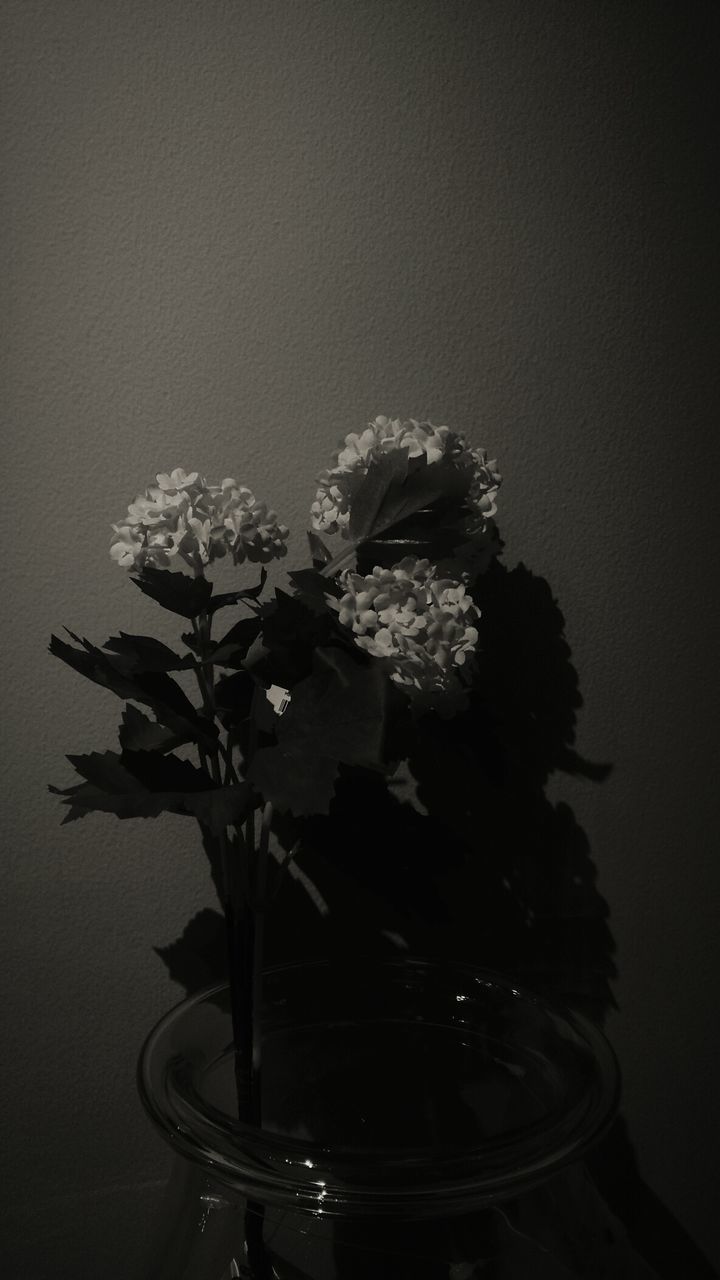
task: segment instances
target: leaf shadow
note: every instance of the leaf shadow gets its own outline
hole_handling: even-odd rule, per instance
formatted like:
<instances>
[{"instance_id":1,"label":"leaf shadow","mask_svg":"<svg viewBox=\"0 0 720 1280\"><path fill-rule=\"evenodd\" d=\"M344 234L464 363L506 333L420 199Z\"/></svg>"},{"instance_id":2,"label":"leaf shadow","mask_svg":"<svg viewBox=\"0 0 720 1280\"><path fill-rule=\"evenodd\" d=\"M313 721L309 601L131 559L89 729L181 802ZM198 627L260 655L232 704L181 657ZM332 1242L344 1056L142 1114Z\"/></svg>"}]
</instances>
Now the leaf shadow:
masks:
<instances>
[{"instance_id":1,"label":"leaf shadow","mask_svg":"<svg viewBox=\"0 0 720 1280\"><path fill-rule=\"evenodd\" d=\"M268 920L267 963L378 955L401 949L418 955L459 960L497 970L550 998L560 999L602 1025L615 1003L611 984L618 974L609 907L600 890L588 839L568 802L550 800L546 788L554 773L574 774L598 785L609 775L612 765L583 759L576 747L577 714L582 705L578 676L564 632L564 617L548 583L522 563L510 570L496 559L475 586L474 595L483 615L479 680L467 711L449 721L426 715L411 730L406 778L390 785L372 770L342 769L329 815L304 820L299 861L331 907L330 915L321 919L304 893L289 880ZM624 1224L631 1242L661 1276L702 1280L715 1274L688 1235L641 1177L623 1115L587 1162L602 1196ZM181 941L159 950L175 979L190 991L224 977L226 969L220 914L197 915ZM283 821L276 825L282 843Z\"/></svg>"}]
</instances>

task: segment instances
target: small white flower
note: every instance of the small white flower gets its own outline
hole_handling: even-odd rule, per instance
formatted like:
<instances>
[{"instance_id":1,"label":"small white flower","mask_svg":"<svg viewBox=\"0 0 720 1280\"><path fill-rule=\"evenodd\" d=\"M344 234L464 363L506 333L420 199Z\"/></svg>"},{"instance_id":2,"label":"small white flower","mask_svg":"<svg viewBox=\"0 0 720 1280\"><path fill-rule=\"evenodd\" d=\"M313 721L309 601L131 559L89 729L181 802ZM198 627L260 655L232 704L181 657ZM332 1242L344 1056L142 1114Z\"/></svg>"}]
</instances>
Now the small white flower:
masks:
<instances>
[{"instance_id":1,"label":"small white flower","mask_svg":"<svg viewBox=\"0 0 720 1280\"><path fill-rule=\"evenodd\" d=\"M210 484L198 473L177 468L170 473L159 473L156 482L130 504L126 522L113 526L114 534L111 544L111 556L121 567L138 570L144 567L168 568L176 557L189 564L196 572L229 552L238 564L246 559L265 562L285 554L289 529L279 523L275 512L257 499L249 488L238 485L234 479L226 478L219 484Z\"/></svg>"},{"instance_id":2,"label":"small white flower","mask_svg":"<svg viewBox=\"0 0 720 1280\"><path fill-rule=\"evenodd\" d=\"M480 614L462 582L437 576L435 568L425 559L407 557L389 570L377 566L370 575L362 575L346 569L337 579L345 590L339 599L329 598L329 605L337 610L340 623L352 630L357 645L368 653L386 661L390 667L390 678L413 696L417 693L431 695L441 702L445 694L459 690L459 671L475 651L479 638L478 625Z\"/></svg>"},{"instance_id":3,"label":"small white flower","mask_svg":"<svg viewBox=\"0 0 720 1280\"><path fill-rule=\"evenodd\" d=\"M428 466L447 458L459 470L471 472L470 490L465 503L470 509L467 525L468 536L484 531L496 511L495 500L501 481L496 462L488 460L486 451L471 449L463 437L446 426L436 426L428 421L390 419L380 414L361 433L350 433L339 443L333 466L318 475L316 496L311 506L311 520L313 529L326 534L340 533L349 537L349 527L352 481L367 472L375 459L394 450L405 449L411 459L423 458Z\"/></svg>"},{"instance_id":4,"label":"small white flower","mask_svg":"<svg viewBox=\"0 0 720 1280\"><path fill-rule=\"evenodd\" d=\"M197 484L201 489L205 487L205 481L200 479L198 472L186 473L182 469L178 468L168 475L163 473L156 475L157 485L161 490L176 493L180 491L186 491L191 487Z\"/></svg>"}]
</instances>

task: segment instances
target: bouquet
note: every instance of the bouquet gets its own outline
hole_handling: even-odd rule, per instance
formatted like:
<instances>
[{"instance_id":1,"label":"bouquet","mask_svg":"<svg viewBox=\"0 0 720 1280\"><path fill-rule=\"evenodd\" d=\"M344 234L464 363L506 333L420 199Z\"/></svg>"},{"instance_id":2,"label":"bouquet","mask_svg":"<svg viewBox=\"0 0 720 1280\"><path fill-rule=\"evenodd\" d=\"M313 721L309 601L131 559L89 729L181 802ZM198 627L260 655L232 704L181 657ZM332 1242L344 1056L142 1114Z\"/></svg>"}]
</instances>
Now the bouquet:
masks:
<instances>
[{"instance_id":1,"label":"bouquet","mask_svg":"<svg viewBox=\"0 0 720 1280\"><path fill-rule=\"evenodd\" d=\"M304 821L329 811L337 783L359 771L391 779L401 765L420 717L451 718L464 707L476 676L482 621L472 594L473 582L499 548L493 519L500 478L494 461L446 426L381 416L341 441L330 468L318 475L309 533L310 565L289 573L289 586L265 601L266 563L285 556L289 532L272 508L232 477L211 483L200 472L164 472L129 506L126 518L113 526L110 556L144 594L182 620L181 652L152 637L119 632L99 647L73 633L51 639L50 653L124 701L117 749L67 757L81 779L66 789L50 788L67 806L66 823L100 810L125 818L153 818L166 811L197 821L225 916L234 1032L239 1117L261 1125L262 1020L260 1015L264 917L300 847ZM231 592L215 592L211 574L214 563L226 556L247 577Z\"/></svg>"}]
</instances>

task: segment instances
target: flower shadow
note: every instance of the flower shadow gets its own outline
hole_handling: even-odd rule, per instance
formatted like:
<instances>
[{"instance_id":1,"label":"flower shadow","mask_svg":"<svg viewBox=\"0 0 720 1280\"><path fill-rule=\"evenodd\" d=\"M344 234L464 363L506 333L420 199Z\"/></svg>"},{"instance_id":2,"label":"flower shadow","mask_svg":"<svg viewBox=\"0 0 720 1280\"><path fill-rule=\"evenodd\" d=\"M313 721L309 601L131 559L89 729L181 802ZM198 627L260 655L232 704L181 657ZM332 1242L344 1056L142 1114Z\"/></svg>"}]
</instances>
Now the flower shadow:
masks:
<instances>
[{"instance_id":1,"label":"flower shadow","mask_svg":"<svg viewBox=\"0 0 720 1280\"><path fill-rule=\"evenodd\" d=\"M551 998L560 999L602 1025L615 1003L611 984L617 973L609 907L600 891L589 841L568 803L547 796L549 779L559 772L602 783L612 766L583 759L575 745L577 716L582 700L560 609L547 582L521 563L511 570L494 560L473 589L483 618L478 682L467 710L449 721L432 714L404 724L407 767L390 783L371 770L343 770L329 814L304 821L299 862L332 910L322 917L296 882L289 879L267 921L267 963L383 955L391 951L463 961L494 969ZM660 1276L701 1280L714 1274L688 1235L642 1179L622 1115L587 1162L600 1193L625 1226L632 1244ZM182 939L161 951L173 977L190 991L225 975L222 917L208 910L195 917ZM297 836L296 824L288 823L288 843ZM282 844L283 819L275 825Z\"/></svg>"},{"instance_id":2,"label":"flower shadow","mask_svg":"<svg viewBox=\"0 0 720 1280\"><path fill-rule=\"evenodd\" d=\"M495 560L473 589L483 617L479 686L466 712L450 721L427 715L414 728L405 782L388 787L373 773L343 777L330 816L307 823L302 862L333 907L329 920L317 923L296 894L278 927L283 947L313 949L313 937L340 954L406 948L414 954L461 960L498 970L548 997L562 1000L602 1025L616 1003L610 985L618 974L608 905L601 893L587 836L567 802L553 802L545 792L552 774L563 773L602 783L612 766L583 759L575 745L577 715L582 700L560 609L547 582L522 564L510 570ZM586 1162L603 1197L627 1229L630 1242L660 1277L704 1280L715 1274L690 1237L642 1178L622 1114Z\"/></svg>"}]
</instances>

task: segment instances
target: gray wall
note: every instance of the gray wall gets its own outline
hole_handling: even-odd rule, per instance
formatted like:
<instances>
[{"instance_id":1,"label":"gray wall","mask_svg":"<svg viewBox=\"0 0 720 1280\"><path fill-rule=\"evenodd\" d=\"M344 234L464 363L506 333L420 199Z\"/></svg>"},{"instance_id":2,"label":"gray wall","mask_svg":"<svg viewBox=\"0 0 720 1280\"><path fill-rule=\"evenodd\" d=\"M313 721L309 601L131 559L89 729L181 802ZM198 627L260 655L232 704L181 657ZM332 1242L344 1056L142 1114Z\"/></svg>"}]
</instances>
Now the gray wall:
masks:
<instances>
[{"instance_id":1,"label":"gray wall","mask_svg":"<svg viewBox=\"0 0 720 1280\"><path fill-rule=\"evenodd\" d=\"M101 817L66 826L45 784L72 781L63 753L111 746L119 705L47 656L48 633L65 625L99 641L118 629L174 634L108 558L108 527L157 470L198 467L217 479L230 473L272 501L293 532L288 566L301 561L314 476L339 436L380 412L450 423L500 458L506 563L524 560L558 595L584 696L578 744L583 754L616 766L604 786L558 778L554 794L569 801L590 840L617 947L619 1009L607 1027L623 1063L628 1124L644 1177L711 1257L720 1262L714 1203L719 1110L711 1038L718 1003L717 442L718 253L716 219L718 9L715 5L506 0L388 3L384 0L123 0L5 0L3 45L4 514L2 988L7 1035L0 1084L12 1126L3 1150L10 1190L11 1272L24 1280L83 1273L77 1206L123 1206L123 1188L161 1177L166 1157L134 1100L134 1059L145 1030L178 996L150 946L170 941L213 892L191 828L181 818L123 824ZM130 1255L105 1238L107 1276Z\"/></svg>"}]
</instances>

